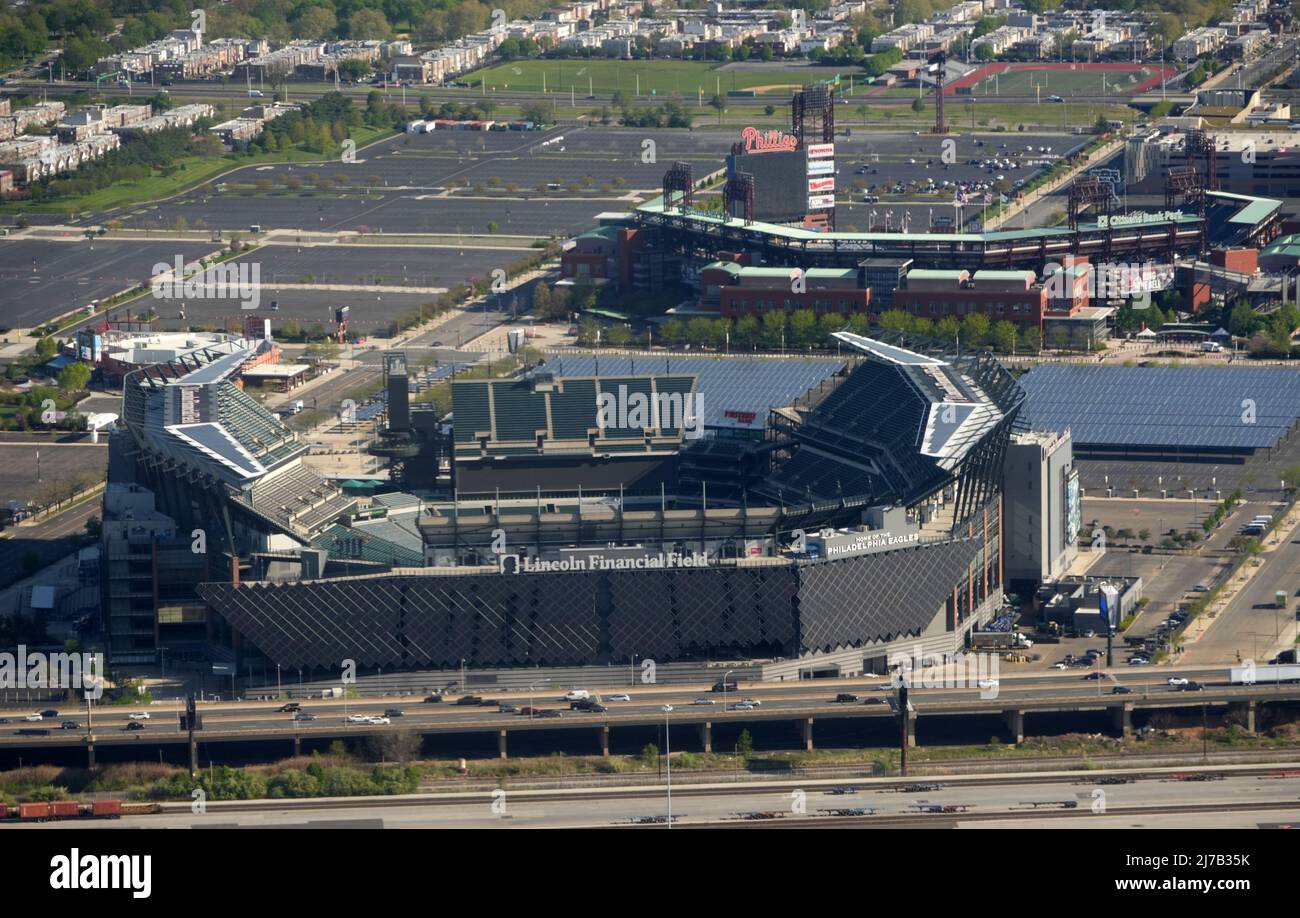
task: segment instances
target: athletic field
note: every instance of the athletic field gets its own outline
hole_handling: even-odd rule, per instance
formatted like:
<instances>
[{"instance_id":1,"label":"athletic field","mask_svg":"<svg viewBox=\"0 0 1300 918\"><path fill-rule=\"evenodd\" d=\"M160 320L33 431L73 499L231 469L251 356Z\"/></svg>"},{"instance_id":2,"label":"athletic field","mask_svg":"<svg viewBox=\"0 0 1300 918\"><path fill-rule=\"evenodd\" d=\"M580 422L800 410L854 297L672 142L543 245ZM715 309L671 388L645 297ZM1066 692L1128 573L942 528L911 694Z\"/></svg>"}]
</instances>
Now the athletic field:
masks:
<instances>
[{"instance_id":1,"label":"athletic field","mask_svg":"<svg viewBox=\"0 0 1300 918\"><path fill-rule=\"evenodd\" d=\"M1050 95L1096 97L1104 95L1127 96L1160 86L1161 67L1157 66L1122 64L1080 64L1060 63L1016 64L995 63L984 66L949 84L947 92L954 95L958 88L970 87L970 93L980 99L998 95L1019 96L1040 96L1045 102ZM1170 77L1177 72L1174 68L1166 68Z\"/></svg>"},{"instance_id":2,"label":"athletic field","mask_svg":"<svg viewBox=\"0 0 1300 918\"><path fill-rule=\"evenodd\" d=\"M668 98L676 94L689 101L703 94L706 101L716 93L726 96L729 91L748 90L784 97L806 84L833 78L839 72L847 89L849 73L835 68L806 66L772 67L719 66L708 62L684 61L633 61L605 59L518 60L474 72L460 78L477 88L541 92L584 98L588 95L609 96L620 90L632 96Z\"/></svg>"}]
</instances>

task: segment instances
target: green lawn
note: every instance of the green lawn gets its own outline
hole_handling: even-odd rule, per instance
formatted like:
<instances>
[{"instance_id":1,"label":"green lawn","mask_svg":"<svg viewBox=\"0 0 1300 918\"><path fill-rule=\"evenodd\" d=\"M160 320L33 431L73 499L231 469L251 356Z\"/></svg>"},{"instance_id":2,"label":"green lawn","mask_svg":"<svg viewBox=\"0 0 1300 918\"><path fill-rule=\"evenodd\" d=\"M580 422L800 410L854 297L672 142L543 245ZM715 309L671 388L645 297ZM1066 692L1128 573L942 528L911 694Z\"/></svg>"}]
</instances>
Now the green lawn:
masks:
<instances>
[{"instance_id":1,"label":"green lawn","mask_svg":"<svg viewBox=\"0 0 1300 918\"><path fill-rule=\"evenodd\" d=\"M185 191L233 169L276 162L308 162L320 160L322 155L295 149L272 153L262 153L252 156L225 155L208 159L189 157L177 162L175 170L169 175L157 174L138 181L117 183L84 196L37 203L17 201L0 204L0 214L15 215L25 212L46 213L96 213L148 201L157 201ZM376 139L392 135L395 131L365 127L352 128L351 136L359 148Z\"/></svg>"},{"instance_id":2,"label":"green lawn","mask_svg":"<svg viewBox=\"0 0 1300 918\"><path fill-rule=\"evenodd\" d=\"M606 97L619 90L634 96L638 91L644 97L678 95L697 98L702 91L706 98L733 90L752 89L786 96L793 88L833 77L839 72L847 82L847 72L833 67L782 67L770 68L722 67L714 63L690 61L632 61L601 59L515 61L478 71L464 78L477 88L486 85L489 91L495 88L553 93L567 99L571 89L581 98L589 93Z\"/></svg>"}]
</instances>

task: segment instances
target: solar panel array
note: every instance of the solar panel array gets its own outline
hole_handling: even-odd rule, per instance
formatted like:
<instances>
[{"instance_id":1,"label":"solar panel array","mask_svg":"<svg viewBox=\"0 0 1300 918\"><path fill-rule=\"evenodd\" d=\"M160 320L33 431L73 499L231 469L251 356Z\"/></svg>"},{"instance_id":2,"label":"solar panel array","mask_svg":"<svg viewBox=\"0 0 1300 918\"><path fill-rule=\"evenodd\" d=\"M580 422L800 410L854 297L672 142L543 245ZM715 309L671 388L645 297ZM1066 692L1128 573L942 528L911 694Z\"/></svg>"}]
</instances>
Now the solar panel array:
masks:
<instances>
[{"instance_id":1,"label":"solar panel array","mask_svg":"<svg viewBox=\"0 0 1300 918\"><path fill-rule=\"evenodd\" d=\"M841 369L846 361L833 358L818 359L798 358L779 360L757 358L699 358L566 355L549 359L545 368L559 376L582 376L651 374L698 375L698 391L703 395L703 419L705 426L759 429L765 426L768 410L789 405Z\"/></svg>"},{"instance_id":2,"label":"solar panel array","mask_svg":"<svg viewBox=\"0 0 1300 918\"><path fill-rule=\"evenodd\" d=\"M1300 408L1300 372L1276 368L1195 367L1117 367L1044 365L1033 369L1019 380L1027 396L1022 416L1033 429L1071 430L1075 445L1180 449L1222 449L1246 451L1271 447L1293 426Z\"/></svg>"}]
</instances>

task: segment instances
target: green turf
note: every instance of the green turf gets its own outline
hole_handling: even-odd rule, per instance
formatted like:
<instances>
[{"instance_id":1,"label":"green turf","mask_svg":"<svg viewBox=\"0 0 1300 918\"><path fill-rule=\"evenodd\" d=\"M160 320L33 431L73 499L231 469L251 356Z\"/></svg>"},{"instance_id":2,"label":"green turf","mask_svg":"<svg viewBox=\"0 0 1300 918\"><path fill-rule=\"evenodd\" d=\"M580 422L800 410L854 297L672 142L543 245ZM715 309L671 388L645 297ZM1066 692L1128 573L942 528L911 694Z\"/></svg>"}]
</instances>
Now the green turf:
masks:
<instances>
[{"instance_id":1,"label":"green turf","mask_svg":"<svg viewBox=\"0 0 1300 918\"><path fill-rule=\"evenodd\" d=\"M1080 69L1076 70L1034 69L1014 70L999 74L996 80L988 77L976 84L971 93L979 98L994 98L998 95L1033 96L1040 93L1044 101L1052 94L1068 97L1072 95L1101 96L1104 91L1107 95L1122 96L1132 93L1134 89L1159 73L1155 67L1143 67L1132 71L1094 70Z\"/></svg>"},{"instance_id":2,"label":"green turf","mask_svg":"<svg viewBox=\"0 0 1300 918\"><path fill-rule=\"evenodd\" d=\"M714 94L744 89L765 90L777 96L789 95L791 88L832 78L839 72L847 86L848 73L832 67L721 68L716 64L692 61L628 61L604 59L514 61L476 72L464 78L475 86L516 91L543 91L568 98L572 89L579 99L589 94L609 96L620 89L632 97L639 90L643 97L679 95L696 99L701 92L707 100Z\"/></svg>"}]
</instances>

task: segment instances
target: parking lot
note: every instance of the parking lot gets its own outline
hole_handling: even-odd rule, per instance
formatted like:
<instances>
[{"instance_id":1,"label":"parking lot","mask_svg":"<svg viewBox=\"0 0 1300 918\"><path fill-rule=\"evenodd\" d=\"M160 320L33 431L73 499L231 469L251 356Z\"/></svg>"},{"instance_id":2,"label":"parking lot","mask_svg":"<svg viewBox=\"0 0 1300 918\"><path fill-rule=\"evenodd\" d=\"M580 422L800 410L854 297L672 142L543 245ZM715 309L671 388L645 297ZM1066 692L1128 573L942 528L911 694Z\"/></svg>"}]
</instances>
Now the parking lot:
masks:
<instances>
[{"instance_id":1,"label":"parking lot","mask_svg":"<svg viewBox=\"0 0 1300 918\"><path fill-rule=\"evenodd\" d=\"M0 314L0 328L29 328L91 302L147 281L154 265L160 262L170 263L178 253L188 260L215 251L215 244L188 242L147 242L72 238L61 242L14 239L0 240L0 284L5 292L0 298L5 304Z\"/></svg>"}]
</instances>

